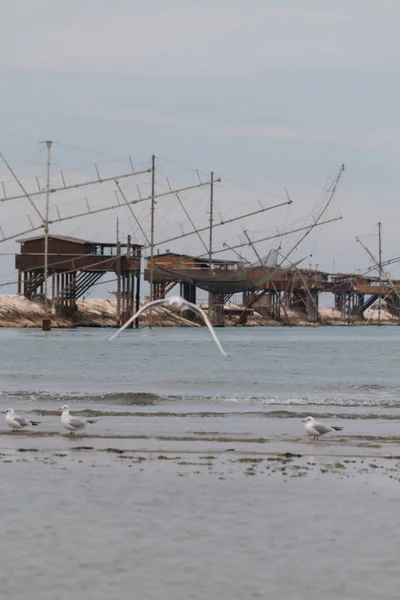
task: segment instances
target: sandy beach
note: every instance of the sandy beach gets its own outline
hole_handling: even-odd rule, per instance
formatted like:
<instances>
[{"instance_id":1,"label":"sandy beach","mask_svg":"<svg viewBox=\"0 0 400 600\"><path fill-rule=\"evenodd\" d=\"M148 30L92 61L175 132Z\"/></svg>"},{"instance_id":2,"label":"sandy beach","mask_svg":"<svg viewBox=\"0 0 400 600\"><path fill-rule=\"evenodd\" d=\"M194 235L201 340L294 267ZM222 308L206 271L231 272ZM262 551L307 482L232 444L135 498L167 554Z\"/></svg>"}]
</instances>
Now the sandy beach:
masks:
<instances>
[{"instance_id":1,"label":"sandy beach","mask_svg":"<svg viewBox=\"0 0 400 600\"><path fill-rule=\"evenodd\" d=\"M0 489L6 514L12 517L3 523L2 542L7 549L2 566L7 570L23 561L24 567L17 580L2 579L3 594L21 600L29 587L31 598L52 598L56 585L58 598L67 600L73 591L75 599L96 599L106 591L109 599L128 597L133 584L141 599L212 598L223 600L283 595L287 598L320 598L357 600L373 596L385 600L397 598L398 570L395 558L399 549L396 512L400 480L400 456L386 456L397 449L399 438L373 437L339 438L330 443L310 441L302 436L284 441L285 453L271 440L227 436L226 431L186 436L174 434L173 425L167 436L112 435L116 418L102 416L92 430L105 433L76 436L61 435L54 419L42 434L0 432ZM136 429L137 421L149 420L131 416L125 430Z\"/></svg>"},{"instance_id":2,"label":"sandy beach","mask_svg":"<svg viewBox=\"0 0 400 600\"><path fill-rule=\"evenodd\" d=\"M81 327L115 327L116 319L116 299L87 299L77 301L78 310L74 318L65 318L57 316L53 313L51 317L52 327L60 328ZM22 295L10 295L0 294L0 327L41 327L45 312L42 300L38 299L33 301L29 300ZM301 326L311 326L304 312L286 308L286 313L281 321L277 321L266 315L262 315L256 311L247 319L246 327L266 326L275 327L284 325ZM185 314L177 315L164 308L154 308L153 313L153 327L197 327L199 324L185 318ZM348 325L339 311L332 308L321 308L319 312L320 316L320 324L334 326ZM378 323L379 318L377 309L372 308L365 310L364 319L354 318L352 325L374 325ZM386 310L381 310L380 321L382 325L397 325L398 319ZM226 327L238 325L238 316L230 316L228 307L224 322ZM140 319L141 326L148 326L148 313L144 313ZM231 308L238 309L238 305L231 305Z\"/></svg>"}]
</instances>

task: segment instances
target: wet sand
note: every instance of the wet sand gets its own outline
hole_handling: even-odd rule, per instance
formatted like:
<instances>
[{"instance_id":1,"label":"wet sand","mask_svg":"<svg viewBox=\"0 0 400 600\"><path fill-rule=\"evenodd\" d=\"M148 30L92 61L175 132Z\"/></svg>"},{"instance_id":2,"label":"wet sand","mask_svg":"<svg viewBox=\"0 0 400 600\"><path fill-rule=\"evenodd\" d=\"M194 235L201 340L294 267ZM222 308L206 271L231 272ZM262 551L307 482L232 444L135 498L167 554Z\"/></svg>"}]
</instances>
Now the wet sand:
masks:
<instances>
[{"instance_id":1,"label":"wet sand","mask_svg":"<svg viewBox=\"0 0 400 600\"><path fill-rule=\"evenodd\" d=\"M77 445L90 446L95 451L103 451L111 446L122 451L157 453L190 452L222 453L227 452L261 455L274 455L288 452L301 455L375 457L385 458L400 455L400 414L380 415L358 414L323 411L313 414L327 423L343 425L345 430L324 436L316 441L306 434L301 419L308 415L308 411L257 411L247 412L211 411L173 412L160 410L157 406L152 410L143 411L141 405L129 410L110 410L98 409L95 404L90 410L74 407L73 414L81 418L89 417L95 421L82 432L71 435L62 428L58 411L35 408L19 412L24 417L40 421L40 425L21 432L14 432L5 426L0 431L0 450L33 447L39 450L68 450Z\"/></svg>"},{"instance_id":2,"label":"wet sand","mask_svg":"<svg viewBox=\"0 0 400 600\"><path fill-rule=\"evenodd\" d=\"M358 600L375 597L381 600L398 598L397 554L400 549L397 509L400 486L400 437L393 435L397 422L382 420L380 435L341 433L315 442L306 435L298 419L261 419L257 414L229 416L171 416L124 411L123 415L90 409L98 420L81 434L71 435L61 429L58 416L52 411L26 411L26 416L42 412L40 429L18 432L0 430L0 491L6 516L2 529L3 569L14 571L23 564L17 580L1 578L4 597L42 599L118 599L134 595L144 599L233 599L275 597L299 599L318 598ZM347 421L348 428L363 429L367 420ZM257 436L256 423L265 436Z\"/></svg>"},{"instance_id":3,"label":"wet sand","mask_svg":"<svg viewBox=\"0 0 400 600\"><path fill-rule=\"evenodd\" d=\"M293 599L318 598L358 600L368 598L391 599L398 598L398 500L400 489L400 456L383 457L395 448L395 438L364 439L339 437L329 442L314 443L303 437L285 441L286 452L279 452L274 440L232 436L221 431L211 436L191 435L148 436L92 434L71 436L49 428L48 432L0 432L0 489L3 510L2 543L3 551L1 584L4 597L17 599L117 599L135 597L151 600L214 599L218 600L275 597ZM8 571L18 574L16 579L3 576ZM92 429L110 427L97 423Z\"/></svg>"}]
</instances>

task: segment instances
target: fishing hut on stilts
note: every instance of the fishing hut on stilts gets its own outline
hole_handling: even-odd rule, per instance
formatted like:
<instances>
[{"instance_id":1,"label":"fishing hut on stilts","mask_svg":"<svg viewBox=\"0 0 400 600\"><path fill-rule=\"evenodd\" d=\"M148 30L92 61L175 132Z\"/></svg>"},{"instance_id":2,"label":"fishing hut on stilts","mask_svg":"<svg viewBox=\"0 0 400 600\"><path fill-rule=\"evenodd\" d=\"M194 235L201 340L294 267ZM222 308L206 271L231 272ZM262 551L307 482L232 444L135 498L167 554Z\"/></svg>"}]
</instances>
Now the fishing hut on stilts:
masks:
<instances>
[{"instance_id":1,"label":"fishing hut on stilts","mask_svg":"<svg viewBox=\"0 0 400 600\"><path fill-rule=\"evenodd\" d=\"M29 299L41 297L44 301L46 273L51 283L51 310L53 314L74 319L78 311L77 300L85 296L93 286L99 284L106 273L113 273L117 279L117 325L122 324L139 309L140 293L140 269L142 245L132 244L129 235L126 243L95 242L67 236L49 234L47 242L47 264L45 269L44 259L45 253L45 235L17 240L21 245L20 251L15 258L15 265L18 271L18 292Z\"/></svg>"}]
</instances>

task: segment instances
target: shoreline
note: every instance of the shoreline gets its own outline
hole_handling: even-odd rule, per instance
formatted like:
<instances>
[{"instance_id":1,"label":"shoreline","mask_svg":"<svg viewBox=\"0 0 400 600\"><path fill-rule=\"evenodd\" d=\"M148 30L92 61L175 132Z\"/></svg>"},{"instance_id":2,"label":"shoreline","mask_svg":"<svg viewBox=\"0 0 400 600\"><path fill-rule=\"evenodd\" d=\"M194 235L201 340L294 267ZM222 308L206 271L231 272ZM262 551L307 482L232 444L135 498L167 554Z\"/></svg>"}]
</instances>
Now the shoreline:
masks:
<instances>
[{"instance_id":1,"label":"shoreline","mask_svg":"<svg viewBox=\"0 0 400 600\"><path fill-rule=\"evenodd\" d=\"M319 327L332 326L336 327L363 326L395 326L399 325L399 320L387 311L381 311L381 321L378 320L378 309L368 309L365 314L366 319L356 318L350 323L341 318L340 312L331 308L320 308L320 319L318 323L309 322L306 315L300 311L286 309L287 316L286 320L275 320L271 317L256 312L250 317L245 325L238 325L238 316L230 316L228 310L224 320L224 327ZM51 327L68 329L75 328L116 328L116 300L112 299L77 300L78 310L75 316L70 318L51 315ZM46 315L41 299L29 300L20 294L10 295L0 294L0 328L41 328L43 319ZM160 307L152 309L152 327L198 327L203 325L185 318L185 313L177 315L165 309ZM148 316L145 312L140 318L140 327L148 327Z\"/></svg>"}]
</instances>

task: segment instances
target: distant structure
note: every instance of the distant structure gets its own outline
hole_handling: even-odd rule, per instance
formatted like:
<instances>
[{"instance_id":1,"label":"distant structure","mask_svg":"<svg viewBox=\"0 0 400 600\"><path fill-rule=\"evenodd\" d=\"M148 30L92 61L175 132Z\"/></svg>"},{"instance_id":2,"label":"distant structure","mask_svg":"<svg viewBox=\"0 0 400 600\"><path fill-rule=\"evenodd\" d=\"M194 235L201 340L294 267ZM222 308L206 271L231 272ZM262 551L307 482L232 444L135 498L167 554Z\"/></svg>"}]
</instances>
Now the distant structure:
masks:
<instances>
[{"instance_id":1,"label":"distant structure","mask_svg":"<svg viewBox=\"0 0 400 600\"><path fill-rule=\"evenodd\" d=\"M180 288L180 295L189 302L196 303L196 287L209 292L209 301L211 305L211 312L209 309L209 317L214 325L222 324L224 315L225 294L218 287L221 282L221 277L225 276L225 279L230 281L235 275L238 265L237 261L213 259L197 257L185 254L180 254L168 251L154 256L153 261L153 274L151 274L152 265L150 256L146 257L146 267L144 273L144 280L152 282L151 299L157 299L164 298L179 282Z\"/></svg>"},{"instance_id":2,"label":"distant structure","mask_svg":"<svg viewBox=\"0 0 400 600\"><path fill-rule=\"evenodd\" d=\"M296 309L306 314L310 323L323 322L319 309L320 295L326 293L334 294L334 308L340 312L342 320L350 324L357 318L364 318L364 312L380 299L385 301L388 310L400 319L400 283L387 280L380 282L378 278L370 275L350 274L330 274L319 270L245 265L239 262L212 259L211 268L208 259L168 252L154 256L153 288L152 299L162 298L178 284L180 285L180 294L189 301L196 302L196 288L208 291L211 308L210 314L214 325L223 325L225 315L232 312L226 310L226 305L234 293L243 292L243 306L240 310L238 324L244 325L254 310L276 320L290 322L286 308ZM144 275L146 281L150 281L151 258L146 256L147 263Z\"/></svg>"},{"instance_id":3,"label":"distant structure","mask_svg":"<svg viewBox=\"0 0 400 600\"><path fill-rule=\"evenodd\" d=\"M142 246L131 243L129 235L126 243L94 242L73 237L51 234L48 238L48 276L51 281L51 304L57 315L73 316L77 309L77 300L82 297L107 273L115 273L117 278L117 325L123 324L139 307L140 297L140 271ZM30 299L36 294L44 294L45 270L45 236L39 236L16 240L21 244L20 253L15 256L15 265L18 271L18 292Z\"/></svg>"},{"instance_id":4,"label":"distant structure","mask_svg":"<svg viewBox=\"0 0 400 600\"><path fill-rule=\"evenodd\" d=\"M244 324L254 311L290 324L290 316L287 309L295 309L305 314L310 323L324 322L319 310L320 296L327 293L333 295L335 309L340 312L343 322L350 324L356 319L364 318L364 312L375 304L384 302L387 309L400 320L400 281L393 281L389 277L341 273L331 274L315 269L285 268L259 264L253 265L237 261L199 257L167 251L146 258L144 280L151 283L151 298L156 299L164 298L175 286L180 285L180 295L190 302L196 303L196 291L200 289L209 293L209 315L214 325L220 326L224 325L224 317L235 315L238 325ZM47 269L51 292L51 307L56 314L73 317L77 310L77 300L85 295L107 273L113 274L117 281L117 325L124 324L140 306L141 261L143 246L132 243L129 235L126 243L95 242L67 236L48 234L48 262ZM21 245L20 251L15 258L15 264L18 271L18 291L30 300L36 295L45 295L45 240L44 235L17 240ZM226 307L233 294L243 293L243 306Z\"/></svg>"}]
</instances>

